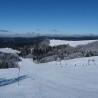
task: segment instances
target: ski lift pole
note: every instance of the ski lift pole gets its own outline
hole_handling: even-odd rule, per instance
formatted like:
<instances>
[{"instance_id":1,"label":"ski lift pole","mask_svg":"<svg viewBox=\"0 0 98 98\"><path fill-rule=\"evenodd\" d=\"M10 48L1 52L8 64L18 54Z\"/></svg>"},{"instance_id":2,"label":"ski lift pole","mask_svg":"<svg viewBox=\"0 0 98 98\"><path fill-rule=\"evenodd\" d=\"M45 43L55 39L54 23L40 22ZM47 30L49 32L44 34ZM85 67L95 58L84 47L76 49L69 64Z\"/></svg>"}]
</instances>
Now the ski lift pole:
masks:
<instances>
[{"instance_id":1,"label":"ski lift pole","mask_svg":"<svg viewBox=\"0 0 98 98\"><path fill-rule=\"evenodd\" d=\"M20 71L20 67L18 65L18 71L19 69L18 76L18 87L19 85L19 81Z\"/></svg>"},{"instance_id":2,"label":"ski lift pole","mask_svg":"<svg viewBox=\"0 0 98 98\"><path fill-rule=\"evenodd\" d=\"M17 66L19 71L18 72L18 85L19 87L19 82L20 70L20 66L18 64L18 58L17 61Z\"/></svg>"}]
</instances>

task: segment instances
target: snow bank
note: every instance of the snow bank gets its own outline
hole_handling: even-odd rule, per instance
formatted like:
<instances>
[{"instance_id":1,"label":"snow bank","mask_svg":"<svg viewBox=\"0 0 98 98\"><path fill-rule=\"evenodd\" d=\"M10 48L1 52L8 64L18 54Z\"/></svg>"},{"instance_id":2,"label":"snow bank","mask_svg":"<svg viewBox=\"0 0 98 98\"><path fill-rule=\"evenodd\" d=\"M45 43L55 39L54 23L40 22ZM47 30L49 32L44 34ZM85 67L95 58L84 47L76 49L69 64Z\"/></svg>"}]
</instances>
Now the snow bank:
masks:
<instances>
[{"instance_id":1,"label":"snow bank","mask_svg":"<svg viewBox=\"0 0 98 98\"><path fill-rule=\"evenodd\" d=\"M98 41L98 40L90 40L78 41L72 41L60 40L50 40L50 46L55 46L60 45L69 44L69 45L74 47L78 45L83 45L96 41Z\"/></svg>"},{"instance_id":2,"label":"snow bank","mask_svg":"<svg viewBox=\"0 0 98 98\"><path fill-rule=\"evenodd\" d=\"M14 50L11 48L0 48L0 52L9 53L20 53L20 51Z\"/></svg>"}]
</instances>

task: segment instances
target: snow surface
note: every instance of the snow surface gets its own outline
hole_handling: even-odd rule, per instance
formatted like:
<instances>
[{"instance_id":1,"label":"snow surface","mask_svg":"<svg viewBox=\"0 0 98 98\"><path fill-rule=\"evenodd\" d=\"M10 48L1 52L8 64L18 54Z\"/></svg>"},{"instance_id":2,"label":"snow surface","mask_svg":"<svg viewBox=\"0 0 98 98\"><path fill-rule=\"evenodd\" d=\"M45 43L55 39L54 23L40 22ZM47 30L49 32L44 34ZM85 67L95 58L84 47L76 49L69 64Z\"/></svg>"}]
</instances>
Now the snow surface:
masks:
<instances>
[{"instance_id":1,"label":"snow surface","mask_svg":"<svg viewBox=\"0 0 98 98\"><path fill-rule=\"evenodd\" d=\"M20 53L20 51L14 50L11 48L0 48L0 52L9 53Z\"/></svg>"},{"instance_id":2,"label":"snow surface","mask_svg":"<svg viewBox=\"0 0 98 98\"><path fill-rule=\"evenodd\" d=\"M98 41L98 40L89 40L77 41L72 41L60 40L56 40L52 39L54 40L50 40L50 46L55 46L60 45L69 44L69 45L74 47L78 45L83 45L96 41Z\"/></svg>"},{"instance_id":3,"label":"snow surface","mask_svg":"<svg viewBox=\"0 0 98 98\"><path fill-rule=\"evenodd\" d=\"M16 68L4 69L0 69L0 98L98 98L98 77L97 79L98 73L98 56L94 57L84 58L81 58L63 61L55 61L47 63L41 64L35 64L32 59L22 59L22 60L19 64L21 68L20 70L19 87L18 84L18 74L19 70ZM90 65L88 65L88 60L92 60L93 59L95 59L96 63L95 66L92 61L90 63ZM61 66L60 64L61 62Z\"/></svg>"}]
</instances>

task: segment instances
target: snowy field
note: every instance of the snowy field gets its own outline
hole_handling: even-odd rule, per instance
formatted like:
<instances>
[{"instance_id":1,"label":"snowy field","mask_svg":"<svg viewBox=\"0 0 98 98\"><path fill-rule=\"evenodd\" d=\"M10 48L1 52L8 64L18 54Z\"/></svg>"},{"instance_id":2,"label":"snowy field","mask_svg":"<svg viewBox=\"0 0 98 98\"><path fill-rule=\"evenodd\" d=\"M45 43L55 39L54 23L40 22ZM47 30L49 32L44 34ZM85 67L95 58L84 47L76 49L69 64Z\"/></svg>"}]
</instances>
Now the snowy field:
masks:
<instances>
[{"instance_id":1,"label":"snowy field","mask_svg":"<svg viewBox=\"0 0 98 98\"><path fill-rule=\"evenodd\" d=\"M0 69L0 98L98 98L98 77L97 79L98 73L98 57L92 57L88 58L81 58L64 61L58 62L51 62L43 64L35 64L32 59L23 59L19 64L21 67L20 73L20 77L18 79L18 70L17 68L7 69ZM88 60L92 60L93 59L95 59L95 64L91 61L89 65L88 64ZM19 85L18 87L18 80L20 80Z\"/></svg>"},{"instance_id":2,"label":"snowy field","mask_svg":"<svg viewBox=\"0 0 98 98\"><path fill-rule=\"evenodd\" d=\"M60 45L69 44L69 45L74 47L78 45L83 45L96 41L98 41L98 40L89 40L77 41L72 41L60 40L50 40L50 46L55 46Z\"/></svg>"}]
</instances>

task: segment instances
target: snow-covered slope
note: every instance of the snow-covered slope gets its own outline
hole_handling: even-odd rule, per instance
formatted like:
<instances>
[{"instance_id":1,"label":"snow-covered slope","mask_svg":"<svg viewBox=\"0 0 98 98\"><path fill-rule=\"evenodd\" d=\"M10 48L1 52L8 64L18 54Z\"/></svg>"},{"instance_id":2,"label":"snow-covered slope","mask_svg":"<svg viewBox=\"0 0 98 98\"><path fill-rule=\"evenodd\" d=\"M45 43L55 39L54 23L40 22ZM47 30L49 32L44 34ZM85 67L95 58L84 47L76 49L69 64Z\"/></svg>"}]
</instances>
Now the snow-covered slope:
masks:
<instances>
[{"instance_id":1,"label":"snow-covered slope","mask_svg":"<svg viewBox=\"0 0 98 98\"><path fill-rule=\"evenodd\" d=\"M0 52L9 53L20 53L20 51L14 50L11 48L0 48Z\"/></svg>"},{"instance_id":2,"label":"snow-covered slope","mask_svg":"<svg viewBox=\"0 0 98 98\"><path fill-rule=\"evenodd\" d=\"M31 60L33 59L24 59L18 64L21 66L19 82L19 87L18 84L18 70L17 68L9 69L0 69L0 98L98 98L98 77L97 79L98 73L98 57L92 57L88 58L82 58L70 60L65 61L57 62L56 61L43 64L36 64ZM94 59L96 64L94 65L95 64L91 61L89 66L88 64L88 59L92 60ZM61 66L60 64L61 62Z\"/></svg>"},{"instance_id":3,"label":"snow-covered slope","mask_svg":"<svg viewBox=\"0 0 98 98\"><path fill-rule=\"evenodd\" d=\"M78 45L83 45L96 41L98 41L98 40L89 40L77 41L72 41L60 40L50 40L50 46L54 46L66 44L70 44L69 45L74 47Z\"/></svg>"}]
</instances>

